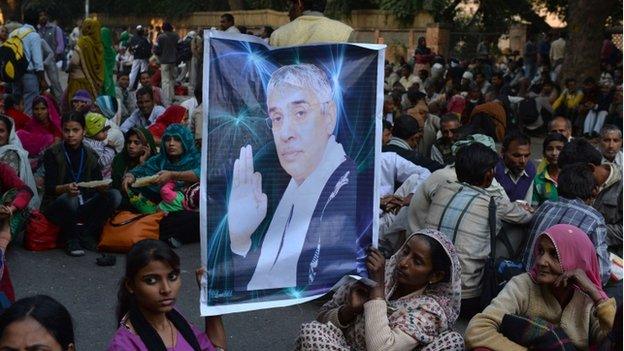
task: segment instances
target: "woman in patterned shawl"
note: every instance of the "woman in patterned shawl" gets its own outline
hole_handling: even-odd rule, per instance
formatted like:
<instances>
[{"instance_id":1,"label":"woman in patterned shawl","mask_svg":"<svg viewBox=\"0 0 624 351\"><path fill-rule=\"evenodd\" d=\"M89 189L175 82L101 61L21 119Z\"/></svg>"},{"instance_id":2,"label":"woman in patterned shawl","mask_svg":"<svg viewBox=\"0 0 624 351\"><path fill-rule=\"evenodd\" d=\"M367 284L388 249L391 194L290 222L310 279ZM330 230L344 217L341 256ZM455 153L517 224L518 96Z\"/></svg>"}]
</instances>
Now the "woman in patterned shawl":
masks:
<instances>
[{"instance_id":1,"label":"woman in patterned shawl","mask_svg":"<svg viewBox=\"0 0 624 351\"><path fill-rule=\"evenodd\" d=\"M345 350L463 350L463 338L451 330L459 314L461 298L460 264L454 247L450 241L438 231L426 229L412 234L399 251L386 262L378 250L372 248L367 259L368 276L377 283L376 287L369 288L360 283L347 284L339 288L332 299L321 308L316 321L302 325L297 344L297 350L313 350L322 349Z\"/></svg>"}]
</instances>

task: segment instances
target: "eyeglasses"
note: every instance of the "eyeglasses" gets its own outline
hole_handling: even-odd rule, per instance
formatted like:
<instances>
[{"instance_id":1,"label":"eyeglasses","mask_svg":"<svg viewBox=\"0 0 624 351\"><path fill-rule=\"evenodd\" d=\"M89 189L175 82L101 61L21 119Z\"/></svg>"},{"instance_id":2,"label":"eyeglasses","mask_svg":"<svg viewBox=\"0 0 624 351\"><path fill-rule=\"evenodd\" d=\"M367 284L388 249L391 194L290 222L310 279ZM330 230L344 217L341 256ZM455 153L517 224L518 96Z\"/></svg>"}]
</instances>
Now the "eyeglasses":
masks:
<instances>
[{"instance_id":1,"label":"eyeglasses","mask_svg":"<svg viewBox=\"0 0 624 351\"><path fill-rule=\"evenodd\" d=\"M290 120L293 125L300 125L305 123L313 109L317 106L323 106L331 101L325 101L319 103L313 104L309 104L305 103L297 104L293 107L287 108L285 114L280 111L276 112L270 113L269 117L265 119L268 128L274 131L279 131L283 126L285 117L290 116Z\"/></svg>"}]
</instances>

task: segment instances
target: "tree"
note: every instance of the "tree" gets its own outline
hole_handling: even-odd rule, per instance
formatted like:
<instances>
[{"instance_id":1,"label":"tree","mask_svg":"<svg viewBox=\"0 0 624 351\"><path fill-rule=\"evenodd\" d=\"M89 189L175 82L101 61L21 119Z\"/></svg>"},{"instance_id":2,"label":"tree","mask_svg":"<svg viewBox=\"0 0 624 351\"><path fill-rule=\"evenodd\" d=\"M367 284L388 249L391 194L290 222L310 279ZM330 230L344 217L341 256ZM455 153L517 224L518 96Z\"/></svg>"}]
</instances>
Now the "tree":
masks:
<instances>
[{"instance_id":1,"label":"tree","mask_svg":"<svg viewBox=\"0 0 624 351\"><path fill-rule=\"evenodd\" d=\"M21 20L21 11L22 1L16 0L11 0L7 1L0 1L0 9L2 12L5 22L12 20Z\"/></svg>"},{"instance_id":2,"label":"tree","mask_svg":"<svg viewBox=\"0 0 624 351\"><path fill-rule=\"evenodd\" d=\"M234 11L237 10L243 10L245 9L244 4L245 6L245 1L243 0L228 0L228 3L230 10Z\"/></svg>"},{"instance_id":3,"label":"tree","mask_svg":"<svg viewBox=\"0 0 624 351\"><path fill-rule=\"evenodd\" d=\"M598 77L600 73L600 52L607 20L612 13L621 12L622 5L620 1L612 0L593 1L591 0L569 0L568 5L566 19L569 38L566 45L566 55L564 59L563 70L561 74L563 79L570 77L578 77L579 73L583 77Z\"/></svg>"}]
</instances>

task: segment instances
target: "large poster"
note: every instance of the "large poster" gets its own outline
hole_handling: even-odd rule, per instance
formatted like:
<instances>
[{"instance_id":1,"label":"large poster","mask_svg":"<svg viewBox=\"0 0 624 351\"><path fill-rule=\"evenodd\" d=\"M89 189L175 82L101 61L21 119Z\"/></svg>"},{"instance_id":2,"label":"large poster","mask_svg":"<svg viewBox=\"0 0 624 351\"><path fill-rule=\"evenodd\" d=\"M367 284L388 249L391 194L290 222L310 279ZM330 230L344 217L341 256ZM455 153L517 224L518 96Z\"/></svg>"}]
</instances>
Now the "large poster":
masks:
<instances>
[{"instance_id":1,"label":"large poster","mask_svg":"<svg viewBox=\"0 0 624 351\"><path fill-rule=\"evenodd\" d=\"M366 250L376 239L378 197L375 192L380 149L381 111L383 100L383 81L384 45L328 44L281 48L269 48L262 40L253 36L206 31L204 41L204 63L203 96L204 116L202 146L201 213L202 259L207 271L202 284L201 315L213 315L298 304L323 295L345 275L365 275Z\"/></svg>"}]
</instances>

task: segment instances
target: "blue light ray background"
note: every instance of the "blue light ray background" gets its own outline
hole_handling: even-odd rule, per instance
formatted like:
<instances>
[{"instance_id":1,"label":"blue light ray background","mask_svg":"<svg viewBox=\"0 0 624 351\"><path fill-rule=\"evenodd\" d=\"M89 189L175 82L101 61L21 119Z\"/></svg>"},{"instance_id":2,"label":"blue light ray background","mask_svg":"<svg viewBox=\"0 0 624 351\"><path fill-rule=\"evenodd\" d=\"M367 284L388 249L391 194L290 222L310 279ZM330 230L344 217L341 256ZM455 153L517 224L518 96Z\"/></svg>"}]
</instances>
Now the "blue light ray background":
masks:
<instances>
[{"instance_id":1,"label":"blue light ray background","mask_svg":"<svg viewBox=\"0 0 624 351\"><path fill-rule=\"evenodd\" d=\"M229 241L227 231L227 199L230 189L233 164L239 154L240 147L250 144L254 151L254 166L263 175L263 191L269 198L268 215L257 232L265 233L272 215L290 178L282 169L277 158L271 132L265 123L266 113L266 87L273 71L284 65L303 63L315 64L326 72L334 85L334 97L338 113L338 121L335 132L336 138L343 146L347 154L356 164L358 172L358 215L365 223L362 230L365 238L370 242L372 232L375 128L378 52L352 45L332 44L292 48L282 48L269 51L262 45L256 43L212 38L210 42L210 96L208 116L208 147L207 188L210 201L208 205L208 256L207 260L209 291L209 304L218 304L244 302L254 299L265 301L288 298L297 298L311 294L300 288L267 290L241 293L234 292L231 271ZM258 246L263 237L254 235L253 246Z\"/></svg>"}]
</instances>

